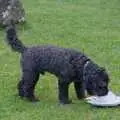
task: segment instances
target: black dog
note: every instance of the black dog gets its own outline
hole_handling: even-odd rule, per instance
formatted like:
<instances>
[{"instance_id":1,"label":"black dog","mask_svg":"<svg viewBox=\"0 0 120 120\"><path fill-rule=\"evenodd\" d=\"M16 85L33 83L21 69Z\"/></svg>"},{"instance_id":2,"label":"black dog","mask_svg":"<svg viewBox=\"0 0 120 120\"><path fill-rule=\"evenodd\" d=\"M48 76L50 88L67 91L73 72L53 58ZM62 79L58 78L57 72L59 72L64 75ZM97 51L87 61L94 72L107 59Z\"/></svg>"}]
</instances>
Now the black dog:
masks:
<instances>
[{"instance_id":1,"label":"black dog","mask_svg":"<svg viewBox=\"0 0 120 120\"><path fill-rule=\"evenodd\" d=\"M19 95L20 96L24 98L26 98L31 101L35 101L37 100L34 94L34 90L40 74L44 74L46 71L51 73L57 76L58 78L59 98L60 103L65 104L67 104L71 102L69 99L68 95L68 91L69 85L72 81L74 84L77 96L79 99L85 97L85 92L86 88L89 94L101 96L106 95L108 92L108 86L109 78L107 74L104 69L100 67L92 61L86 56L82 53L72 49L58 48L60 47L50 46L42 46L30 47L30 48L23 45L19 39L18 41L14 24L11 23L11 24L5 26L6 32L7 40L10 45L14 51L21 53L21 57L22 75L21 79L18 85Z\"/></svg>"}]
</instances>

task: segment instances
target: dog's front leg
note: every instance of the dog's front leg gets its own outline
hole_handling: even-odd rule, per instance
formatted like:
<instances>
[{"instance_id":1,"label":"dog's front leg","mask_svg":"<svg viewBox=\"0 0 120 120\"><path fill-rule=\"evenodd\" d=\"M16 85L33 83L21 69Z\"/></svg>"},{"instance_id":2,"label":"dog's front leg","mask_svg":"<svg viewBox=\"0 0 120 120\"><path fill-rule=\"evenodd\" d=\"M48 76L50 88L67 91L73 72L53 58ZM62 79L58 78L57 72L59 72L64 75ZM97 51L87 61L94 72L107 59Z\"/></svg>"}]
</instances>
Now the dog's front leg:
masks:
<instances>
[{"instance_id":1,"label":"dog's front leg","mask_svg":"<svg viewBox=\"0 0 120 120\"><path fill-rule=\"evenodd\" d=\"M84 82L74 82L74 85L77 97L79 99L85 98L85 87Z\"/></svg>"},{"instance_id":2,"label":"dog's front leg","mask_svg":"<svg viewBox=\"0 0 120 120\"><path fill-rule=\"evenodd\" d=\"M69 96L68 98L69 94L68 96L69 83L64 80L63 82L63 80L59 80L58 82L59 92L59 100L61 104L68 104L72 102L73 101L69 100Z\"/></svg>"}]
</instances>

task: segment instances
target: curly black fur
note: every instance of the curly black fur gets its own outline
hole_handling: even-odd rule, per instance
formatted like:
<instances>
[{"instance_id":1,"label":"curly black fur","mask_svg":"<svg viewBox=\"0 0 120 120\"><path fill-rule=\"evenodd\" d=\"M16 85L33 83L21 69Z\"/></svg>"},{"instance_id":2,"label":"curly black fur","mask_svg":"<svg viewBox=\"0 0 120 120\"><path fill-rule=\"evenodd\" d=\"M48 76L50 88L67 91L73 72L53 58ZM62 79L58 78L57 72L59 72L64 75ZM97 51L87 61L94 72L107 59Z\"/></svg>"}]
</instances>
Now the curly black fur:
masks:
<instances>
[{"instance_id":1,"label":"curly black fur","mask_svg":"<svg viewBox=\"0 0 120 120\"><path fill-rule=\"evenodd\" d=\"M9 44L13 50L21 53L21 57L22 75L21 79L18 85L19 96L24 97L32 101L35 101L36 99L34 94L34 90L40 74L44 74L45 72L49 72L57 76L58 78L59 98L60 103L66 104L71 102L69 99L68 92L69 84L74 81L74 85L76 92L78 99L86 97L85 96L85 92L86 88L89 94L93 94L101 96L107 94L108 90L108 83L109 79L107 73L101 68L96 64L93 62L86 56L82 53L72 49L61 48L53 46L38 46L27 48L29 47L25 47L17 37L15 27L13 24L10 24L6 26L6 32L7 40Z\"/></svg>"}]
</instances>

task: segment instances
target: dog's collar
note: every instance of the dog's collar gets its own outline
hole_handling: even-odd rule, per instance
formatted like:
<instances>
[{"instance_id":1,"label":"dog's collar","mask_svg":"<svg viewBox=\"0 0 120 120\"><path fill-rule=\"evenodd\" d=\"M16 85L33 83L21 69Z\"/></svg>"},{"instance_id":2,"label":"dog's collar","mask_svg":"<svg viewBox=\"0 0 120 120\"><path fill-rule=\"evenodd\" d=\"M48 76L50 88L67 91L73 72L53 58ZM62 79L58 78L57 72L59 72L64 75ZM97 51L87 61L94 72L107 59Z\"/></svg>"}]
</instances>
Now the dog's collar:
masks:
<instances>
[{"instance_id":1,"label":"dog's collar","mask_svg":"<svg viewBox=\"0 0 120 120\"><path fill-rule=\"evenodd\" d=\"M85 70L87 66L88 66L91 61L90 60L86 61L86 63L84 64L83 71L83 79L85 82Z\"/></svg>"},{"instance_id":2,"label":"dog's collar","mask_svg":"<svg viewBox=\"0 0 120 120\"><path fill-rule=\"evenodd\" d=\"M90 60L86 61L86 63L84 65L83 71L84 71L90 62Z\"/></svg>"}]
</instances>

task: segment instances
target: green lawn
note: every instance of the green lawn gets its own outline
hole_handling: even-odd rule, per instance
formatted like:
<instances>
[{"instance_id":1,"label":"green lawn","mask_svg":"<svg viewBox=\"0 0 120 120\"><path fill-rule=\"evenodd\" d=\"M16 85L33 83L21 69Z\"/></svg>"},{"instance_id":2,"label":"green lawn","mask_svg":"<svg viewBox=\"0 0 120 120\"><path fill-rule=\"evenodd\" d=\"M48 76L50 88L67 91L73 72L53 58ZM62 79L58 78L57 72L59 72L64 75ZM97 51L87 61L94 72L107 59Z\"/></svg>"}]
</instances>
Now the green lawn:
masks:
<instances>
[{"instance_id":1,"label":"green lawn","mask_svg":"<svg viewBox=\"0 0 120 120\"><path fill-rule=\"evenodd\" d=\"M111 79L110 86L114 92L120 94L120 30L120 0L34 0L22 0L26 11L26 15L27 23L23 25L18 25L18 33L22 41L27 45L49 44L53 44L59 46L70 48L75 48L75 49L83 51L98 64L106 68L109 74ZM47 74L44 76L42 76L37 85L36 90L36 95L40 98L40 102L36 103L32 103L21 100L17 95L16 97L17 91L16 87L20 76L20 66L19 61L20 55L11 51L4 41L5 37L3 29L0 29L0 120L120 120L120 107L114 108L97 108L93 107L82 100L77 100L74 90L73 86L71 84L70 91L70 97L73 100L74 104L63 106L58 103L57 94L57 78L51 74Z\"/></svg>"}]
</instances>

